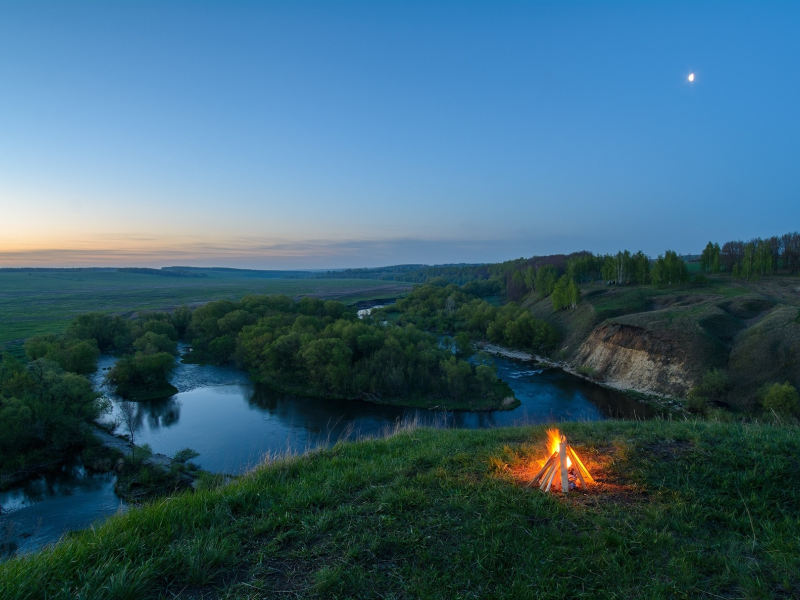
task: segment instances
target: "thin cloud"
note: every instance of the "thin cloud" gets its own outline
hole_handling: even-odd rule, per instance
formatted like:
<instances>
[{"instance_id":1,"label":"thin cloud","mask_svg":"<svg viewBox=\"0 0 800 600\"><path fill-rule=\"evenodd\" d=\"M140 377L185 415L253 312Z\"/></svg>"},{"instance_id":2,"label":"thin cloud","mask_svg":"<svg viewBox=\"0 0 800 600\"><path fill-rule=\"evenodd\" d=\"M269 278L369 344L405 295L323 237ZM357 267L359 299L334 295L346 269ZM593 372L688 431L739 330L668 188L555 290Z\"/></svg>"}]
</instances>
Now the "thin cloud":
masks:
<instances>
[{"instance_id":1,"label":"thin cloud","mask_svg":"<svg viewBox=\"0 0 800 600\"><path fill-rule=\"evenodd\" d=\"M471 239L449 240L430 240L411 238L402 238L382 240L339 240L267 241L262 239L242 238L226 241L195 241L158 243L156 239L143 236L109 236L105 239L94 240L91 246L63 245L59 247L0 250L0 266L8 267L83 266L165 266L179 264L202 266L233 266L272 268L324 268L365 267L407 263L488 262L533 254L525 240L481 240Z\"/></svg>"}]
</instances>

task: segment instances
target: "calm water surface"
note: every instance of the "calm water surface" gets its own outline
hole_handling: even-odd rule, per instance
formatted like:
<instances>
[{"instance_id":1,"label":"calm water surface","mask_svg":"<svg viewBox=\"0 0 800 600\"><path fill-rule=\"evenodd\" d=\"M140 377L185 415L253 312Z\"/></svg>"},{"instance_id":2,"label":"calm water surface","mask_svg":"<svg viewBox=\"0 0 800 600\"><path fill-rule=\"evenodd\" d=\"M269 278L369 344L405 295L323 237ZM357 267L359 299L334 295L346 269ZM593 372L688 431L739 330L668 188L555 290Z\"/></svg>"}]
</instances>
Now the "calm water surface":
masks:
<instances>
[{"instance_id":1,"label":"calm water surface","mask_svg":"<svg viewBox=\"0 0 800 600\"><path fill-rule=\"evenodd\" d=\"M67 532L86 528L100 519L126 509L125 505L114 493L115 476L111 474L88 474L79 462L68 465L64 465L60 471L29 480L4 492L0 492L0 502L3 512L0 516L0 544L7 543L15 544L19 552L30 552L59 539Z\"/></svg>"},{"instance_id":2,"label":"calm water surface","mask_svg":"<svg viewBox=\"0 0 800 600\"><path fill-rule=\"evenodd\" d=\"M264 456L287 452L301 452L318 445L361 436L379 435L399 421L415 420L424 425L474 429L534 423L574 420L596 420L612 417L632 417L647 418L653 415L650 409L619 392L595 385L556 369L533 368L531 364L496 357L498 373L512 388L522 405L513 411L475 412L443 412L378 405L367 402L311 398L276 392L262 385L252 384L244 373L233 368L181 365L172 382L181 392L170 398L138 403L139 415L136 442L149 444L155 452L171 455L188 446L201 454L195 461L212 472L241 473L261 462Z\"/></svg>"},{"instance_id":3,"label":"calm water surface","mask_svg":"<svg viewBox=\"0 0 800 600\"><path fill-rule=\"evenodd\" d=\"M171 455L188 446L201 454L195 461L211 472L240 473L255 466L267 455L303 451L316 446L354 437L379 435L403 420L415 420L424 425L463 428L488 428L533 423L620 418L648 418L654 416L653 410L616 391L595 385L556 369L541 369L530 363L495 357L499 375L511 386L522 405L513 411L478 412L441 412L376 405L368 402L317 399L280 393L249 381L247 374L233 368L180 364L171 381L180 392L171 398L138 403L138 425L135 436L137 444L148 443L155 452ZM114 475L88 475L79 464L66 467L62 473L32 481L1 494L0 535L13 536L22 551L36 549L59 538L67 530L84 528L97 519L119 511L122 503L113 493ZM103 390L102 377L115 358L103 357L94 381ZM114 412L108 419L116 416L117 402L114 398Z\"/></svg>"}]
</instances>

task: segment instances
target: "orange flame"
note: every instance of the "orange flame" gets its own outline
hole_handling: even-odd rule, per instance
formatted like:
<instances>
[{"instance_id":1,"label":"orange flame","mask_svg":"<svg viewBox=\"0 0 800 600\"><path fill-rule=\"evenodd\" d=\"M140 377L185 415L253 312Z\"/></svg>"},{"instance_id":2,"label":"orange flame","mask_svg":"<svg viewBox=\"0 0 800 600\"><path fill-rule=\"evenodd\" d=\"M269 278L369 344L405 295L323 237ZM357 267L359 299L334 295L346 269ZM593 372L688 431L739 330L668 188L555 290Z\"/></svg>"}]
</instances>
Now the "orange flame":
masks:
<instances>
[{"instance_id":1,"label":"orange flame","mask_svg":"<svg viewBox=\"0 0 800 600\"><path fill-rule=\"evenodd\" d=\"M559 452L559 448L561 441L562 437L558 429L550 429L547 431L548 439L548 444L550 455L554 453ZM572 463L571 459L567 455L567 468L571 467Z\"/></svg>"}]
</instances>

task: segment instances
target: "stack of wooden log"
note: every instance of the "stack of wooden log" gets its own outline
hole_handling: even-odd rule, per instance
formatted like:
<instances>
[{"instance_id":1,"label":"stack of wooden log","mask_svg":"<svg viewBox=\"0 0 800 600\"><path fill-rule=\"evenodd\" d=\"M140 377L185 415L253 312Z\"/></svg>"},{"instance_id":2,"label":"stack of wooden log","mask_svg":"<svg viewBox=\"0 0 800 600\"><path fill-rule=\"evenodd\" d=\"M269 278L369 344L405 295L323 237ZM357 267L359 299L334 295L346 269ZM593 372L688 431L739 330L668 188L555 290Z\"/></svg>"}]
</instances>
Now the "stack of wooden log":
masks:
<instances>
[{"instance_id":1,"label":"stack of wooden log","mask_svg":"<svg viewBox=\"0 0 800 600\"><path fill-rule=\"evenodd\" d=\"M558 448L547 460L534 478L527 486L537 485L544 492L560 490L565 494L579 486L585 489L587 484L594 481L588 470L573 449L567 444L565 436L561 436Z\"/></svg>"}]
</instances>

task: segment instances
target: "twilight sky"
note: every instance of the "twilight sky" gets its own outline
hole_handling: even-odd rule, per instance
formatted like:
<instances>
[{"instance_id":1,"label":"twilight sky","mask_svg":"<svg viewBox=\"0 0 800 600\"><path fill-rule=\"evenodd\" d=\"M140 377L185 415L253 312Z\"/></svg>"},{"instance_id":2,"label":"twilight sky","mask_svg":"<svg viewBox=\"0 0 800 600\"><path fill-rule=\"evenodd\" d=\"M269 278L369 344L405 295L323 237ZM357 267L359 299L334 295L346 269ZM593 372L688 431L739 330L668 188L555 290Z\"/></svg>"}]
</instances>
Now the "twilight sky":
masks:
<instances>
[{"instance_id":1,"label":"twilight sky","mask_svg":"<svg viewBox=\"0 0 800 600\"><path fill-rule=\"evenodd\" d=\"M203 265L260 268L318 268L372 266L402 263L483 262L584 249L698 252L706 242L780 234L800 227L800 3L558 2L27 2L0 2L0 266Z\"/></svg>"}]
</instances>

